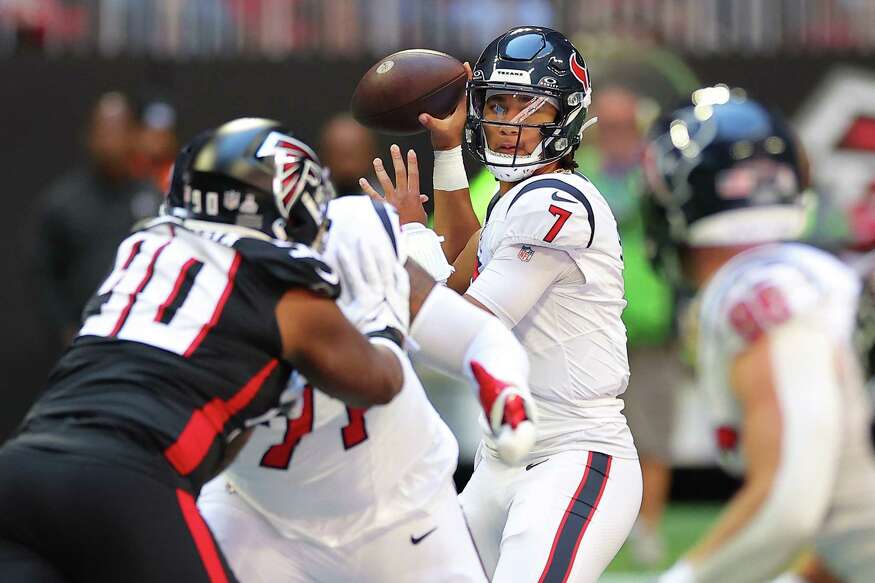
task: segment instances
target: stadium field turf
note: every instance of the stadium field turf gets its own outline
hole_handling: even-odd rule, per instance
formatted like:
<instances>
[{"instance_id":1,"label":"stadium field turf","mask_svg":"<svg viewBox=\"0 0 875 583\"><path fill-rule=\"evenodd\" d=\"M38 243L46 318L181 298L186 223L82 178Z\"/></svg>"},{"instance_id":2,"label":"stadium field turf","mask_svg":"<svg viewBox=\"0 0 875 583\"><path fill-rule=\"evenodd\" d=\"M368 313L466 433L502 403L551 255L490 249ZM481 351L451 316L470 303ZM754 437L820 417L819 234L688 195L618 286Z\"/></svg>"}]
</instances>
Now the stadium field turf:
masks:
<instances>
[{"instance_id":1,"label":"stadium field turf","mask_svg":"<svg viewBox=\"0 0 875 583\"><path fill-rule=\"evenodd\" d=\"M662 527L667 549L667 555L663 565L656 571L650 571L636 566L627 546L622 549L609 567L607 572L601 579L601 583L648 583L655 574L668 567L705 532L709 525L713 523L721 509L720 505L694 504L672 504L667 508Z\"/></svg>"}]
</instances>

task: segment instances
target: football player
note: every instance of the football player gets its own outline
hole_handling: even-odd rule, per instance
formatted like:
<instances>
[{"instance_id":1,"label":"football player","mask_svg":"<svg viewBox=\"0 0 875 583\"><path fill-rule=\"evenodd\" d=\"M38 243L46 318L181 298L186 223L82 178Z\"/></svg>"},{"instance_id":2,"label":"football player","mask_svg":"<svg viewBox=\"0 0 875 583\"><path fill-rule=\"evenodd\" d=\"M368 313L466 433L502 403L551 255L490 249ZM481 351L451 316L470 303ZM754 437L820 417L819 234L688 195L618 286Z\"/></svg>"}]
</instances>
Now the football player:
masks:
<instances>
[{"instance_id":1,"label":"football player","mask_svg":"<svg viewBox=\"0 0 875 583\"><path fill-rule=\"evenodd\" d=\"M491 439L485 439L479 448L474 475L459 498L491 581L596 582L632 529L640 506L642 482L636 450L619 399L629 378L623 311L623 260L616 222L604 198L586 178L573 172L573 155L581 140L591 93L590 80L583 57L561 33L542 27L519 27L505 33L488 45L471 72L465 99L451 116L441 121L423 113L419 119L430 131L435 153L435 228L445 239L444 251L454 270L447 284L475 305L498 317L524 345L531 362L530 388L539 410L537 441L529 455L518 465L503 464ZM500 182L482 230L472 209L461 153L462 138L469 152L486 165ZM391 190L391 181L381 163L374 163L384 191ZM407 207L418 200L408 196Z\"/></svg>"},{"instance_id":2,"label":"football player","mask_svg":"<svg viewBox=\"0 0 875 583\"><path fill-rule=\"evenodd\" d=\"M300 405L290 416L258 428L236 461L218 478L205 487L198 504L242 583L355 581L364 582L487 582L467 528L451 478L459 455L456 441L428 400L409 362L405 360L405 385L400 395L387 406L355 409L321 392L316 385L304 387ZM502 454L512 462L524 455L535 439L530 420L535 418L527 391L528 358L515 337L496 319L419 273L411 272L412 299L426 297L421 307L412 306L411 339L422 357L443 370L468 379L474 385ZM397 215L392 208L363 196L346 196L330 202L325 261L338 268L343 291L338 305L357 327L394 327L394 310L390 304L361 302L371 288L380 301L384 285L370 286L380 265L390 281L394 272L404 272L409 249L418 245L400 231ZM403 186L418 197L419 189L415 159L411 159L411 180Z\"/></svg>"},{"instance_id":3,"label":"football player","mask_svg":"<svg viewBox=\"0 0 875 583\"><path fill-rule=\"evenodd\" d=\"M692 105L676 111L658 127L646 153L646 169L656 211L652 222L663 265L699 291L696 343L699 382L707 397L722 460L729 469L744 475L744 484L706 535L672 568L659 579L659 583L759 583L777 576L807 547L813 545L822 563L809 566L804 574L784 576L781 581L829 581L827 570L846 583L875 581L875 460L868 438L869 407L852 341L860 289L859 279L851 269L823 251L792 241L803 235L807 216L804 191L809 173L801 145L780 116L724 85L695 91Z\"/></svg>"},{"instance_id":4,"label":"football player","mask_svg":"<svg viewBox=\"0 0 875 583\"><path fill-rule=\"evenodd\" d=\"M243 118L201 135L181 154L165 214L136 231L120 245L113 269L87 306L78 336L51 373L46 390L29 412L18 433L0 449L0 580L10 583L38 581L153 582L159 581L219 583L235 580L194 502L200 489L239 448L246 420L270 413L278 404L292 370L299 370L328 393L359 407L387 403L401 388L404 376L399 343L406 330L407 289L405 272L395 275L400 280L356 301L371 302L388 298L397 313L393 335L379 329L368 339L349 323L333 301L340 292L337 274L307 247L324 232L326 207L334 192L312 150L274 123Z\"/></svg>"}]
</instances>

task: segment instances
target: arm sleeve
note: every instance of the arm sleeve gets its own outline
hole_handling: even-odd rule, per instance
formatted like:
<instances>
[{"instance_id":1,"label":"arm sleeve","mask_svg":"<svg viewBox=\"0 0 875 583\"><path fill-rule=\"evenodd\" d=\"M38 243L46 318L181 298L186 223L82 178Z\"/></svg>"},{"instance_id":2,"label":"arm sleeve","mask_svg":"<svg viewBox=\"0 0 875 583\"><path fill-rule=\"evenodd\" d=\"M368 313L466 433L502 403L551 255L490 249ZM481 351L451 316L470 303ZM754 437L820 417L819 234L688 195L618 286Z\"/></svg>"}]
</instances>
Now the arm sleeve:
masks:
<instances>
[{"instance_id":1,"label":"arm sleeve","mask_svg":"<svg viewBox=\"0 0 875 583\"><path fill-rule=\"evenodd\" d=\"M466 293L494 313L507 327L512 328L530 311L550 285L569 273L573 272L580 273L577 265L567 253L557 249L514 244L504 246L499 249L469 288Z\"/></svg>"},{"instance_id":2,"label":"arm sleeve","mask_svg":"<svg viewBox=\"0 0 875 583\"><path fill-rule=\"evenodd\" d=\"M410 337L414 344L415 354L429 364L448 374L474 381L470 362L476 361L494 376L519 388L527 387L529 364L526 352L514 335L494 317L466 301L456 293L442 286L435 286L426 299L411 326Z\"/></svg>"}]
</instances>

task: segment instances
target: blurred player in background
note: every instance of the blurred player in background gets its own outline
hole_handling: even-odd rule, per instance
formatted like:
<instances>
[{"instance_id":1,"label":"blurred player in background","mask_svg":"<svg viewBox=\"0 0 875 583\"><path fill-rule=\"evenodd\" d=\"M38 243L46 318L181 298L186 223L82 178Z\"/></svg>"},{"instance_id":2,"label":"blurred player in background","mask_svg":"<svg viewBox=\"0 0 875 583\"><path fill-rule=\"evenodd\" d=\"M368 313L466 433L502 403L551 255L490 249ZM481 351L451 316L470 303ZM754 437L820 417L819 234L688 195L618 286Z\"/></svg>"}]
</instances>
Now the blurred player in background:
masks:
<instances>
[{"instance_id":1,"label":"blurred player in background","mask_svg":"<svg viewBox=\"0 0 875 583\"><path fill-rule=\"evenodd\" d=\"M246 420L275 413L292 369L300 370L327 392L360 407L387 402L400 390L403 380L400 343L406 331L407 277L353 300L375 305L387 300L395 306L399 329L394 336L379 332L366 339L347 321L333 300L339 295L338 276L307 247L324 232L326 207L334 192L314 153L275 123L243 118L201 135L181 154L164 214L122 241L112 271L87 306L79 334L50 375L49 386L30 411L17 434L0 449L0 579L6 583L78 581L111 582L235 582L194 502L201 488L241 447Z\"/></svg>"},{"instance_id":2,"label":"blurred player in background","mask_svg":"<svg viewBox=\"0 0 875 583\"><path fill-rule=\"evenodd\" d=\"M355 121L349 113L336 115L328 120L320 132L318 153L325 166L330 169L332 181L339 195L361 193L361 189L358 181L359 177L371 173L373 160L377 154L376 139L372 131Z\"/></svg>"},{"instance_id":3,"label":"blurred player in background","mask_svg":"<svg viewBox=\"0 0 875 583\"><path fill-rule=\"evenodd\" d=\"M561 33L541 27L523 27L510 30L487 46L471 73L466 98L451 116L441 121L423 113L420 120L430 131L435 153L435 227L446 239L444 250L455 270L447 283L472 303L497 316L520 340L532 361L531 389L539 410L538 441L521 465L503 464L491 439L482 442L473 475L460 498L474 538L491 581L595 582L626 539L638 513L642 486L637 454L619 400L629 378L625 330L620 317L624 306L621 251L616 223L605 200L587 179L573 172L573 155L583 133L591 91L584 59ZM500 182L482 231L471 205L461 152L462 135L470 152L487 166ZM385 188L390 179L379 163L376 174ZM418 196L405 199L416 204Z\"/></svg>"},{"instance_id":4,"label":"blurred player in background","mask_svg":"<svg viewBox=\"0 0 875 583\"><path fill-rule=\"evenodd\" d=\"M709 533L658 581L662 583L757 583L769 580L786 568L812 543L825 567L811 567L806 575L786 575L782 581L828 581L827 569L846 583L875 581L875 459L867 436L870 413L852 343L860 286L856 274L831 256L812 247L791 243L765 244L801 238L808 215L802 194L808 183L808 167L800 144L780 117L723 85L695 91L692 106L675 111L657 130L648 151L646 168L655 206L653 225L664 266L699 290L697 349L699 383L707 394L723 463L746 480Z\"/></svg>"},{"instance_id":5,"label":"blurred player in background","mask_svg":"<svg viewBox=\"0 0 875 583\"><path fill-rule=\"evenodd\" d=\"M167 192L170 185L173 163L179 148L176 132L177 128L177 117L176 110L169 102L161 100L150 100L142 107L140 113L140 120L141 126L137 156L138 173L141 177L154 183L161 192Z\"/></svg>"},{"instance_id":6,"label":"blurred player in background","mask_svg":"<svg viewBox=\"0 0 875 583\"><path fill-rule=\"evenodd\" d=\"M37 300L46 322L65 348L72 339L80 323L81 311L96 286L102 281L121 241L128 235L133 224L137 221L155 216L160 202L160 191L153 184L138 177L134 162L138 149L141 126L130 100L120 92L109 92L100 96L90 115L86 136L88 163L59 178L43 195L34 233L33 267Z\"/></svg>"}]
</instances>

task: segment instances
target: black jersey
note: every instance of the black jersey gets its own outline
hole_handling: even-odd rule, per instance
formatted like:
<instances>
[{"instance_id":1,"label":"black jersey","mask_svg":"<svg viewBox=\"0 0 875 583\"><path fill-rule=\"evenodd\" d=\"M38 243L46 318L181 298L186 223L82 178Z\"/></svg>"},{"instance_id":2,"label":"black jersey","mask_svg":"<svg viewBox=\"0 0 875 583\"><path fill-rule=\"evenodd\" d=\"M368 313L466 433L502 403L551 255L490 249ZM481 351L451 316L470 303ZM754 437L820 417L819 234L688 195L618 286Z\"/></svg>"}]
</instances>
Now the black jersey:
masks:
<instances>
[{"instance_id":1,"label":"black jersey","mask_svg":"<svg viewBox=\"0 0 875 583\"><path fill-rule=\"evenodd\" d=\"M80 333L50 375L48 388L29 413L23 429L51 426L51 420L74 418L92 426L104 425L142 436L143 445L158 450L181 476L187 477L196 489L217 471L227 440L249 420L275 407L292 369L282 358L282 346L275 311L278 300L289 288L305 288L334 299L339 293L338 277L309 248L295 244L190 230L171 219L158 220L128 237L119 247L114 268L85 309Z\"/></svg>"}]
</instances>

